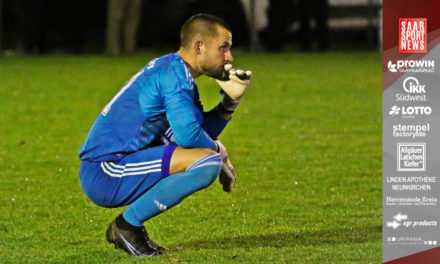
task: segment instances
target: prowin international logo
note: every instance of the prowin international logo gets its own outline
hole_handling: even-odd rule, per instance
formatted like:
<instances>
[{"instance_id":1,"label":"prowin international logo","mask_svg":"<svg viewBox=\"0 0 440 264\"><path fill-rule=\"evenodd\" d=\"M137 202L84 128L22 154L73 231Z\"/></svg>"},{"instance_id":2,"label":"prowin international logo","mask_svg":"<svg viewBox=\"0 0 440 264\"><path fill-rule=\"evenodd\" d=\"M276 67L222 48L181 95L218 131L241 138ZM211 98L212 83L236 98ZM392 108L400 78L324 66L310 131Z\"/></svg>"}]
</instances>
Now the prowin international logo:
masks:
<instances>
[{"instance_id":1,"label":"prowin international logo","mask_svg":"<svg viewBox=\"0 0 440 264\"><path fill-rule=\"evenodd\" d=\"M411 76L404 79L402 86L405 93L398 93L395 95L396 99L396 101L426 101L426 94L425 96L426 90L425 91L426 85L421 84L417 78Z\"/></svg>"},{"instance_id":2,"label":"prowin international logo","mask_svg":"<svg viewBox=\"0 0 440 264\"><path fill-rule=\"evenodd\" d=\"M431 114L432 112L432 108L428 106L404 106L400 107L396 105L392 106L389 112L389 116L395 117L399 115L403 118L414 118L417 116L427 116Z\"/></svg>"},{"instance_id":3,"label":"prowin international logo","mask_svg":"<svg viewBox=\"0 0 440 264\"><path fill-rule=\"evenodd\" d=\"M387 65L390 72L406 72L419 73L424 72L429 73L433 73L435 69L435 61L433 60L399 60L394 63L390 60Z\"/></svg>"}]
</instances>

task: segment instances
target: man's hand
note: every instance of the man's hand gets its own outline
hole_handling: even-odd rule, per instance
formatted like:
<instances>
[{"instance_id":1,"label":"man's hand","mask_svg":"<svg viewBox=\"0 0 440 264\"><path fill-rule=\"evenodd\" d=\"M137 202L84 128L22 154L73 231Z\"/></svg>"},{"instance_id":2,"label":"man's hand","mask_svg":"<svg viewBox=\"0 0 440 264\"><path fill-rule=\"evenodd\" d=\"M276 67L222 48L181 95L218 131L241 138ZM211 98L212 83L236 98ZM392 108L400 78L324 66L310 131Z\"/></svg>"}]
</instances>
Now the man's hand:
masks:
<instances>
[{"instance_id":1,"label":"man's hand","mask_svg":"<svg viewBox=\"0 0 440 264\"><path fill-rule=\"evenodd\" d=\"M229 159L225 162L223 162L222 169L219 176L219 181L223 186L223 190L228 193L231 192L236 180L236 177L234 169Z\"/></svg>"},{"instance_id":2,"label":"man's hand","mask_svg":"<svg viewBox=\"0 0 440 264\"><path fill-rule=\"evenodd\" d=\"M231 99L236 100L241 98L244 94L250 82L252 71L245 71L240 69L236 69L230 64L226 64L224 67L226 74L227 80L216 80L218 84L219 84L221 88Z\"/></svg>"},{"instance_id":3,"label":"man's hand","mask_svg":"<svg viewBox=\"0 0 440 264\"><path fill-rule=\"evenodd\" d=\"M219 181L223 186L223 190L226 192L231 192L233 187L235 183L236 177L234 169L229 159L228 154L224 145L218 140L215 141L218 149L218 153L221 155L222 163L222 168L219 177Z\"/></svg>"},{"instance_id":4,"label":"man's hand","mask_svg":"<svg viewBox=\"0 0 440 264\"><path fill-rule=\"evenodd\" d=\"M225 72L225 78L221 80L215 79L220 86L223 92L223 98L220 104L227 111L231 113L236 109L242 96L243 96L250 82L252 72L239 69L235 69L231 64L227 64L224 66Z\"/></svg>"}]
</instances>

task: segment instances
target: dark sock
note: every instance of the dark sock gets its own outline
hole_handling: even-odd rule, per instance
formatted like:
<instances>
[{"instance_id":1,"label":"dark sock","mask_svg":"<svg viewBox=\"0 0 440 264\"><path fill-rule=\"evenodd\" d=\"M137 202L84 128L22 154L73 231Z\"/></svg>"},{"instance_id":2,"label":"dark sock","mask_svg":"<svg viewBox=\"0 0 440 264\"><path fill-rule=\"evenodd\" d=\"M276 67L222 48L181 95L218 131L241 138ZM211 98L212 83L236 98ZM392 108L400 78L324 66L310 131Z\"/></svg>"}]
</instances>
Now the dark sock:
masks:
<instances>
[{"instance_id":1,"label":"dark sock","mask_svg":"<svg viewBox=\"0 0 440 264\"><path fill-rule=\"evenodd\" d=\"M134 231L139 230L139 227L134 226L127 222L122 215L123 214L121 214L116 217L116 226L121 229L130 231Z\"/></svg>"}]
</instances>

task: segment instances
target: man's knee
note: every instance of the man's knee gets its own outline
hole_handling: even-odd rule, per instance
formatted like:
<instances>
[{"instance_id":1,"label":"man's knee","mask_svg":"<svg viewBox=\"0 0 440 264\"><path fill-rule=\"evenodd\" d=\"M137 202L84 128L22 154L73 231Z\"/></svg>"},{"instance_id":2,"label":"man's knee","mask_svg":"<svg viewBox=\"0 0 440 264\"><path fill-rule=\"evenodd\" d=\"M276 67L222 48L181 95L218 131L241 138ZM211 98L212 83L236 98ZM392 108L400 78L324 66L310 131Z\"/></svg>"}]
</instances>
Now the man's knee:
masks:
<instances>
[{"instance_id":1,"label":"man's knee","mask_svg":"<svg viewBox=\"0 0 440 264\"><path fill-rule=\"evenodd\" d=\"M216 152L210 149L205 148L201 148L187 149L181 147L177 147L174 151L172 157L171 156L170 169L170 174L174 174L180 172L185 171L186 169L197 161L206 156L213 154L217 153Z\"/></svg>"},{"instance_id":2,"label":"man's knee","mask_svg":"<svg viewBox=\"0 0 440 264\"><path fill-rule=\"evenodd\" d=\"M216 180L219 175L222 166L221 155L217 153L212 153L214 154L209 154L203 157L192 164L185 170L192 173L186 176L190 176L192 180L197 181L199 185L199 190L206 188L212 184Z\"/></svg>"}]
</instances>

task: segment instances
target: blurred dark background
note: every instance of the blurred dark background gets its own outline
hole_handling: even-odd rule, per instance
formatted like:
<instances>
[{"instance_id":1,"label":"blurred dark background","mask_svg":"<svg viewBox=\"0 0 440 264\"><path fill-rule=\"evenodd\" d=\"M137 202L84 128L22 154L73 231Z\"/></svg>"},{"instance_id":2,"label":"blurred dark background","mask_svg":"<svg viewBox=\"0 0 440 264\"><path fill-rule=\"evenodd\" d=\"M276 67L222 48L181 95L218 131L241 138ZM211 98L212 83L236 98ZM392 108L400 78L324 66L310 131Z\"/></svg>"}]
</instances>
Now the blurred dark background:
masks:
<instances>
[{"instance_id":1,"label":"blurred dark background","mask_svg":"<svg viewBox=\"0 0 440 264\"><path fill-rule=\"evenodd\" d=\"M0 50L3 55L26 54L45 54L54 52L79 53L101 53L106 52L112 54L130 53L141 49L178 49L180 28L184 21L192 15L200 12L213 14L222 18L232 27L234 47L259 51L308 50L377 49L381 46L380 31L381 0L221 0L204 1L200 0L78 0L74 1L56 0L0 0Z\"/></svg>"}]
</instances>

